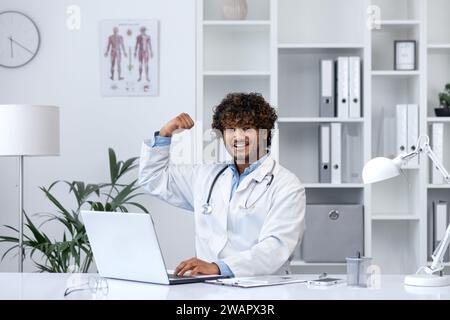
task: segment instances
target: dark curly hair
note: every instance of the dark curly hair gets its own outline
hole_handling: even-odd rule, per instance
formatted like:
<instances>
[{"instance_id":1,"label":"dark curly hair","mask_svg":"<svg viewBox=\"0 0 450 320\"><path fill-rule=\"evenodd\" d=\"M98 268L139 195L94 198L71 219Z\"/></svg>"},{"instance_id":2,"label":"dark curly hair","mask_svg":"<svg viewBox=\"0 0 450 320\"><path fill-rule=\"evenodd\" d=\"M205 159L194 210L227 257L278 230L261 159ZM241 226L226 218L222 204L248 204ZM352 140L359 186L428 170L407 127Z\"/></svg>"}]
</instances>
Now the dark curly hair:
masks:
<instances>
[{"instance_id":1,"label":"dark curly hair","mask_svg":"<svg viewBox=\"0 0 450 320\"><path fill-rule=\"evenodd\" d=\"M268 129L267 146L271 147L271 129L273 129L278 116L275 109L264 99L260 93L229 93L214 109L212 128L218 130L223 134L224 130L228 128L245 127L249 127L257 129Z\"/></svg>"}]
</instances>

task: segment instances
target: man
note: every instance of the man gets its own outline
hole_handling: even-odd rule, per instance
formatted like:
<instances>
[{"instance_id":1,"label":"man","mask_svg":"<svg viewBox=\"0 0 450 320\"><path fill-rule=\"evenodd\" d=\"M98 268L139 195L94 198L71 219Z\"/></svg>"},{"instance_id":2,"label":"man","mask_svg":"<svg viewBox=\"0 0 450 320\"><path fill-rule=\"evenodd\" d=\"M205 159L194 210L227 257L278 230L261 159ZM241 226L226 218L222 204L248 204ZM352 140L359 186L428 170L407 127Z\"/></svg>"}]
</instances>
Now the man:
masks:
<instances>
[{"instance_id":1,"label":"man","mask_svg":"<svg viewBox=\"0 0 450 320\"><path fill-rule=\"evenodd\" d=\"M123 80L123 77L121 77L121 60L122 50L125 57L127 56L124 45L123 37L119 34L119 30L118 26L113 28L113 33L108 39L108 43L106 51L104 55L106 58L110 51L111 67L111 74L110 79L114 81L114 68L117 64L118 76L118 80Z\"/></svg>"},{"instance_id":2,"label":"man","mask_svg":"<svg viewBox=\"0 0 450 320\"><path fill-rule=\"evenodd\" d=\"M151 45L151 41L150 36L146 34L146 27L144 26L140 28L141 34L136 37L135 54L134 52L135 58L138 57L139 65L139 76L138 81L141 81L142 76L143 66L145 67L146 80L150 83L149 72L149 58L153 58L153 53Z\"/></svg>"},{"instance_id":3,"label":"man","mask_svg":"<svg viewBox=\"0 0 450 320\"><path fill-rule=\"evenodd\" d=\"M143 144L140 164L139 183L152 194L171 204L194 212L196 256L179 264L174 273L180 276L191 270L191 275L204 274L221 274L227 276L246 276L289 273L289 262L296 247L304 233L305 190L296 176L280 165L270 156L271 131L277 118L276 112L264 99L260 94L231 93L227 95L214 110L212 127L222 134L226 149L234 159L229 163L202 165L174 165L169 163L171 135L180 129L190 129L195 124L188 114L183 113L171 120Z\"/></svg>"}]
</instances>

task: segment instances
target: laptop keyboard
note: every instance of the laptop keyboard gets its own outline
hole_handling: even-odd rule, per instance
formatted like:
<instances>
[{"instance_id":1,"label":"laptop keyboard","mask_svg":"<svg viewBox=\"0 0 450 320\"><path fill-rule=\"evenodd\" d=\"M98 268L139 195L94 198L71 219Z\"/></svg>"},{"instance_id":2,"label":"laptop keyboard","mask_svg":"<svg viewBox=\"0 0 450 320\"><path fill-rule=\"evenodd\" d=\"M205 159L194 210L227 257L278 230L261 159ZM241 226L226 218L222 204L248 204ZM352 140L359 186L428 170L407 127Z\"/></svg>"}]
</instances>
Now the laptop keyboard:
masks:
<instances>
[{"instance_id":1,"label":"laptop keyboard","mask_svg":"<svg viewBox=\"0 0 450 320\"><path fill-rule=\"evenodd\" d=\"M181 279L190 278L194 278L194 277L186 275L180 276L179 276L172 274L168 274L169 279Z\"/></svg>"}]
</instances>

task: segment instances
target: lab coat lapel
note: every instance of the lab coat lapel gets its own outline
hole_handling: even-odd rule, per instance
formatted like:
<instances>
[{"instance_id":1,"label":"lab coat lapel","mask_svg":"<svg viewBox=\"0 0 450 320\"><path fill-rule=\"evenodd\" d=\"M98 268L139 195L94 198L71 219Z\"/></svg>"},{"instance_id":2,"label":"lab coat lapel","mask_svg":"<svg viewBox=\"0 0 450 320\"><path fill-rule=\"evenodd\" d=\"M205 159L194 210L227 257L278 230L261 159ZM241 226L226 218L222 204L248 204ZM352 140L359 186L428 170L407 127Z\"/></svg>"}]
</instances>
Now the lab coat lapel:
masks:
<instances>
[{"instance_id":1,"label":"lab coat lapel","mask_svg":"<svg viewBox=\"0 0 450 320\"><path fill-rule=\"evenodd\" d=\"M222 173L222 177L217 181L218 188L220 191L222 201L218 205L221 209L217 211L220 225L221 225L226 233L227 228L227 219L230 196L231 191L232 173L231 169L227 169Z\"/></svg>"}]
</instances>

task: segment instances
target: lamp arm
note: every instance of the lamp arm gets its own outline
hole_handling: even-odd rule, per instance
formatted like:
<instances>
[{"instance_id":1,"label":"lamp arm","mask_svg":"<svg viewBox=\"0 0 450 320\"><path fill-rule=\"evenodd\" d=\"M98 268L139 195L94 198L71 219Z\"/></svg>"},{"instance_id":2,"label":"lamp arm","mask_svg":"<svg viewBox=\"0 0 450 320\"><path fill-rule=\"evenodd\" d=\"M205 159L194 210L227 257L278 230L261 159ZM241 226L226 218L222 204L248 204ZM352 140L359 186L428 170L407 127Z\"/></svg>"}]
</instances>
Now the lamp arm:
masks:
<instances>
[{"instance_id":1,"label":"lamp arm","mask_svg":"<svg viewBox=\"0 0 450 320\"><path fill-rule=\"evenodd\" d=\"M443 268L443 259L448 247L450 243L450 224L449 224L446 231L445 235L443 239L433 253L431 257L433 261L431 265L426 272L431 273L441 271ZM437 170L442 174L446 182L450 184L450 176L448 172L443 165L440 159L436 155L427 142L421 147L419 148L419 152L425 152L432 161Z\"/></svg>"},{"instance_id":2,"label":"lamp arm","mask_svg":"<svg viewBox=\"0 0 450 320\"><path fill-rule=\"evenodd\" d=\"M443 165L441 161L436 155L427 142L421 149L423 149L423 153L424 151L432 161L434 165L443 176L445 181L450 184L450 175Z\"/></svg>"}]
</instances>

